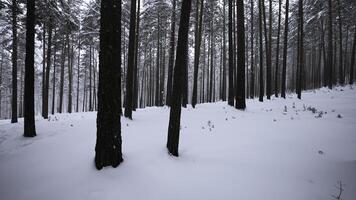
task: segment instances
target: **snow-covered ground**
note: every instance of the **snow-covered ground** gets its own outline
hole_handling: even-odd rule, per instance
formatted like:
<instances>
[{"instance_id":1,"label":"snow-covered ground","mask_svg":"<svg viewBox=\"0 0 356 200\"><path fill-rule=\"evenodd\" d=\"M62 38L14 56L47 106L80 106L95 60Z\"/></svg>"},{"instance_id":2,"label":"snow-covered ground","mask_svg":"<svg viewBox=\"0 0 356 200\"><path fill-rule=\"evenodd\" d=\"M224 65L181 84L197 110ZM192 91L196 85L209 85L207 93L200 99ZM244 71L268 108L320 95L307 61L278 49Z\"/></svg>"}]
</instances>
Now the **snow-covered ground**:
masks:
<instances>
[{"instance_id":1,"label":"snow-covered ground","mask_svg":"<svg viewBox=\"0 0 356 200\"><path fill-rule=\"evenodd\" d=\"M293 95L285 99L274 99L261 103L256 100L247 100L247 111L238 111L223 102L197 105L197 109L183 109L179 159L169 156L165 148L168 124L169 108L146 108L133 113L134 121L122 119L123 148L124 162L117 168L106 168L98 172L94 166L94 149L96 137L96 113L58 114L45 121L39 117L36 122L37 138L22 138L23 123L22 119L18 124L11 124L8 120L0 121L0 200L79 200L104 199L187 200L237 200L327 200L338 194L338 190L335 186L340 180L344 185L343 200L352 200L356 198L356 89L352 89L348 86L330 91L324 88L315 92L304 92L300 101Z\"/></svg>"}]
</instances>

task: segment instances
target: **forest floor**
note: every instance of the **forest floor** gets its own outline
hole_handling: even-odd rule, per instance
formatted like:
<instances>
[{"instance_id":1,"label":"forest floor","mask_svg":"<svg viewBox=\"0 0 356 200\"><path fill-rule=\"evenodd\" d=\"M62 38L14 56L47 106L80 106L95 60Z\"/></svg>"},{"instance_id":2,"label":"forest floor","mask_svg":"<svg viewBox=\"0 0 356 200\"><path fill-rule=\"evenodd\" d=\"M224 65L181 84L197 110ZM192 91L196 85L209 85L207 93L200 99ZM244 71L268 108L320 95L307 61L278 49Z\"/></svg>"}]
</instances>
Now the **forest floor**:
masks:
<instances>
[{"instance_id":1,"label":"forest floor","mask_svg":"<svg viewBox=\"0 0 356 200\"><path fill-rule=\"evenodd\" d=\"M165 147L166 143L169 112L168 107L140 109L133 113L134 121L122 118L122 129L124 162L117 168L106 168L100 171L95 170L93 159L96 136L96 113L56 114L46 121L39 116L36 121L37 138L23 138L23 119L17 124L10 124L9 120L0 120L0 200L73 200L110 199L125 200L134 199L157 200L221 200L327 200L340 193L337 187L338 181L342 182L344 191L341 196L343 200L352 200L356 198L356 89L349 86L330 91L325 88L315 91L310 91L302 93L302 100L298 100L295 95L289 95L287 99L273 98L262 103L257 100L247 100L247 110L239 111L226 105L226 102L198 105L196 109L189 107L182 112L182 124L179 147L180 157L176 158L169 156Z\"/></svg>"}]
</instances>

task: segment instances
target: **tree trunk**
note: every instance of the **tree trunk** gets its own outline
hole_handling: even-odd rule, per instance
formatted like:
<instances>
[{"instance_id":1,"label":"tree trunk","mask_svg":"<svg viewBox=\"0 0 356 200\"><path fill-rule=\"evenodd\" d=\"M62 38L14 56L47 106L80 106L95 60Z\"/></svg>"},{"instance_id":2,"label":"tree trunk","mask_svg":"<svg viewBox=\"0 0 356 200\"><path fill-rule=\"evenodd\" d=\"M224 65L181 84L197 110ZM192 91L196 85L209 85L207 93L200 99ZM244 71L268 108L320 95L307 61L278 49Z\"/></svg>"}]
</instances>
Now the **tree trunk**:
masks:
<instances>
[{"instance_id":1,"label":"tree trunk","mask_svg":"<svg viewBox=\"0 0 356 200\"><path fill-rule=\"evenodd\" d=\"M354 68L355 62L356 46L356 25L355 27L354 34L354 38L351 57L350 73L350 77L349 84L352 85L354 81Z\"/></svg>"},{"instance_id":2,"label":"tree trunk","mask_svg":"<svg viewBox=\"0 0 356 200\"><path fill-rule=\"evenodd\" d=\"M25 80L24 103L24 137L32 137L36 136L35 123L34 97L34 59L35 37L35 0L27 0L26 26L26 46L25 69Z\"/></svg>"},{"instance_id":3,"label":"tree trunk","mask_svg":"<svg viewBox=\"0 0 356 200\"><path fill-rule=\"evenodd\" d=\"M264 25L265 46L266 54L266 91L267 99L270 99L271 93L271 59L270 38L272 38L267 35L267 27L265 5L264 0L262 0L262 9ZM271 18L270 19L271 21Z\"/></svg>"},{"instance_id":4,"label":"tree trunk","mask_svg":"<svg viewBox=\"0 0 356 200\"><path fill-rule=\"evenodd\" d=\"M17 0L12 0L12 114L11 123L16 123L18 122L17 109ZM0 105L0 109L1 111L1 107ZM3 63L3 58L2 61Z\"/></svg>"},{"instance_id":5,"label":"tree trunk","mask_svg":"<svg viewBox=\"0 0 356 200\"><path fill-rule=\"evenodd\" d=\"M80 56L81 46L81 42L79 38L78 45L78 56L77 71L77 89L76 104L76 112L79 112L79 94L80 78L80 65L81 67L80 60Z\"/></svg>"},{"instance_id":6,"label":"tree trunk","mask_svg":"<svg viewBox=\"0 0 356 200\"><path fill-rule=\"evenodd\" d=\"M62 44L61 61L61 65L60 82L60 86L59 103L58 112L61 113L62 113L63 104L64 82L64 72L65 58L66 46L63 38L62 40Z\"/></svg>"},{"instance_id":7,"label":"tree trunk","mask_svg":"<svg viewBox=\"0 0 356 200\"><path fill-rule=\"evenodd\" d=\"M278 97L279 93L279 58L280 40L281 21L281 8L282 2L283 1L279 0L279 4L278 19L278 24L277 39L276 56L275 76L275 97Z\"/></svg>"},{"instance_id":8,"label":"tree trunk","mask_svg":"<svg viewBox=\"0 0 356 200\"><path fill-rule=\"evenodd\" d=\"M262 8L263 10L262 1L264 0L259 0L259 41L260 45L259 50L260 51L259 54L260 59L259 68L259 87L260 91L259 92L259 101L262 102L263 102L264 93L264 89L263 64L263 41L262 37L263 37L262 23L263 17L263 13Z\"/></svg>"},{"instance_id":9,"label":"tree trunk","mask_svg":"<svg viewBox=\"0 0 356 200\"><path fill-rule=\"evenodd\" d=\"M169 61L168 68L167 87L167 94L166 101L166 105L170 106L171 104L172 87L173 71L174 60L175 48L175 32L176 10L176 0L173 0L173 5L171 19L171 24L170 43Z\"/></svg>"},{"instance_id":10,"label":"tree trunk","mask_svg":"<svg viewBox=\"0 0 356 200\"><path fill-rule=\"evenodd\" d=\"M127 118L132 119L133 101L133 73L134 63L135 39L135 35L136 29L135 31L136 15L136 0L131 0L130 22L129 39L128 60L127 70L126 85L126 92L125 111L124 116Z\"/></svg>"},{"instance_id":11,"label":"tree trunk","mask_svg":"<svg viewBox=\"0 0 356 200\"><path fill-rule=\"evenodd\" d=\"M93 111L92 100L92 59L93 61L92 54L92 46L90 43L89 48L89 111Z\"/></svg>"},{"instance_id":12,"label":"tree trunk","mask_svg":"<svg viewBox=\"0 0 356 200\"><path fill-rule=\"evenodd\" d=\"M244 110L246 108L245 87L245 34L244 13L244 5L243 0L237 0L237 41L238 45L237 52L237 72L236 101L236 108L240 110Z\"/></svg>"},{"instance_id":13,"label":"tree trunk","mask_svg":"<svg viewBox=\"0 0 356 200\"><path fill-rule=\"evenodd\" d=\"M120 112L120 105L119 96L121 88L120 84L121 49L121 0L106 0L101 2L100 36L99 77L98 103L97 124L97 137L95 149L95 164L97 169L99 170L106 166L111 166L116 167L123 161L122 156L122 148Z\"/></svg>"},{"instance_id":14,"label":"tree trunk","mask_svg":"<svg viewBox=\"0 0 356 200\"><path fill-rule=\"evenodd\" d=\"M202 22L203 16L204 0L197 0L196 5L196 11L195 34L195 46L194 65L194 81L193 86L192 103L192 107L195 108L195 106L197 103L198 74L199 68L200 56L200 52L202 36ZM200 4L200 13L199 10L199 2Z\"/></svg>"},{"instance_id":15,"label":"tree trunk","mask_svg":"<svg viewBox=\"0 0 356 200\"><path fill-rule=\"evenodd\" d=\"M51 56L52 38L52 27L51 20L48 25L48 34L47 53L47 59L46 74L45 81L44 100L44 104L42 114L44 119L47 119L48 117L48 112L49 94L49 78L51 62Z\"/></svg>"},{"instance_id":16,"label":"tree trunk","mask_svg":"<svg viewBox=\"0 0 356 200\"><path fill-rule=\"evenodd\" d=\"M332 85L333 81L332 76L333 78L333 69L332 71L333 65L333 36L332 31L333 33L332 22L332 0L328 0L328 38L328 42L327 61L327 73L328 85L329 89L332 89Z\"/></svg>"},{"instance_id":17,"label":"tree trunk","mask_svg":"<svg viewBox=\"0 0 356 200\"><path fill-rule=\"evenodd\" d=\"M137 16L136 22L136 26L135 43L135 54L134 63L135 61L134 68L134 80L133 85L134 83L133 89L134 87L133 100L133 111L135 111L137 107L138 99L138 85L139 83L138 78L139 54L139 49L138 51L139 43L139 33L140 15L140 0L138 0L137 11L136 17Z\"/></svg>"},{"instance_id":18,"label":"tree trunk","mask_svg":"<svg viewBox=\"0 0 356 200\"><path fill-rule=\"evenodd\" d=\"M255 72L254 55L254 0L250 0L251 6L250 10L251 24L250 37L252 38L250 39L251 45L251 53L250 71L250 97L252 100L255 96Z\"/></svg>"},{"instance_id":19,"label":"tree trunk","mask_svg":"<svg viewBox=\"0 0 356 200\"><path fill-rule=\"evenodd\" d=\"M232 0L229 0L229 10L228 8L229 16L229 21L228 28L229 34L228 32L229 42L229 81L228 100L228 105L233 106L234 106L234 75L233 77L234 69L233 71L234 65L233 58L234 50L233 52L234 47L233 44L232 29L233 25L232 16Z\"/></svg>"},{"instance_id":20,"label":"tree trunk","mask_svg":"<svg viewBox=\"0 0 356 200\"><path fill-rule=\"evenodd\" d=\"M159 103L160 97L160 86L159 82L160 68L160 45L161 47L160 42L160 14L158 10L157 15L157 46L156 63L156 69L155 89L156 87L155 94L155 106L160 106L160 101ZM159 11L159 8L158 9Z\"/></svg>"},{"instance_id":21,"label":"tree trunk","mask_svg":"<svg viewBox=\"0 0 356 200\"><path fill-rule=\"evenodd\" d=\"M46 70L46 25L47 24L43 23L43 30L42 47L43 51L42 68L42 102L42 117L46 119L47 117L48 119L48 115L49 114L45 115L45 99L46 93L45 95L46 81L46 76L45 78L46 73L45 68Z\"/></svg>"},{"instance_id":22,"label":"tree trunk","mask_svg":"<svg viewBox=\"0 0 356 200\"><path fill-rule=\"evenodd\" d=\"M68 35L68 106L67 111L68 113L72 113L72 88L73 72L72 74L73 64L73 46L71 48L70 43L70 39Z\"/></svg>"},{"instance_id":23,"label":"tree trunk","mask_svg":"<svg viewBox=\"0 0 356 200\"><path fill-rule=\"evenodd\" d=\"M289 20L288 22L289 16L289 0L286 0L286 5L285 10L286 8L285 15L285 20L284 35L283 60L282 78L281 96L284 98L286 98L286 78L287 60L288 40L288 33L289 29L288 26Z\"/></svg>"},{"instance_id":24,"label":"tree trunk","mask_svg":"<svg viewBox=\"0 0 356 200\"><path fill-rule=\"evenodd\" d=\"M52 115L54 115L55 109L55 96L56 96L55 92L56 84L55 86L56 82L56 64L57 56L56 58L57 47L57 43L58 42L54 41L55 44L54 49L53 56L54 54L53 70L53 75L52 79L53 83L52 88ZM56 38L56 32L55 30L55 34L54 38Z\"/></svg>"},{"instance_id":25,"label":"tree trunk","mask_svg":"<svg viewBox=\"0 0 356 200\"><path fill-rule=\"evenodd\" d=\"M343 60L343 44L342 39L343 41L342 30L342 24L341 11L341 7L340 0L337 0L338 6L338 15L339 25L339 83L342 87L344 85L345 81L344 71L343 69L344 65Z\"/></svg>"},{"instance_id":26,"label":"tree trunk","mask_svg":"<svg viewBox=\"0 0 356 200\"><path fill-rule=\"evenodd\" d=\"M298 69L297 77L298 75L297 82L297 95L300 100L301 98L302 84L304 76L304 29L303 10L303 0L299 0L299 6L298 10L299 14L299 21L298 25L299 29L298 47Z\"/></svg>"},{"instance_id":27,"label":"tree trunk","mask_svg":"<svg viewBox=\"0 0 356 200\"><path fill-rule=\"evenodd\" d=\"M177 53L175 67L173 84L172 99L172 103L170 113L169 125L168 130L168 135L167 146L169 153L174 156L178 156L179 134L180 128L181 108L183 87L181 83L184 78L184 69L187 65L188 55L188 41L189 19L191 7L191 0L183 0L181 10L180 24L179 29L177 49Z\"/></svg>"}]
</instances>

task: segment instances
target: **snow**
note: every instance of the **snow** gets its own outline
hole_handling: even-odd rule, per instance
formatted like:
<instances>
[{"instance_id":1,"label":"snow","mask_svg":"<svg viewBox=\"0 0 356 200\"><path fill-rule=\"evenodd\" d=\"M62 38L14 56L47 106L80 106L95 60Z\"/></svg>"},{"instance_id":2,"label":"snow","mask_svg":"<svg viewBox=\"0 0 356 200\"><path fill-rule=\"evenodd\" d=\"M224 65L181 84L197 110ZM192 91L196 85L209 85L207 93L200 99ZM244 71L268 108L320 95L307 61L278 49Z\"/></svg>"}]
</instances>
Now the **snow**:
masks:
<instances>
[{"instance_id":1,"label":"snow","mask_svg":"<svg viewBox=\"0 0 356 200\"><path fill-rule=\"evenodd\" d=\"M182 126L180 140L180 157L176 158L169 156L165 148L167 133L169 111L168 107L140 109L133 113L134 121L122 119L122 127L124 162L117 168L108 167L98 172L94 166L94 150L96 135L96 113L57 114L46 121L38 117L36 121L37 138L22 138L23 119L17 124L12 124L7 120L0 121L0 200L39 200L43 199L60 200L122 199L171 200L179 199L190 200L202 199L207 200L220 199L279 200L318 200L333 199L332 195L339 194L336 185L338 181L343 181L345 191L341 194L344 200L356 198L356 90L349 87L337 88L331 91L325 88L315 91L304 92L300 101L293 95L289 95L287 99L274 99L261 103L256 100L247 100L247 111L238 111L222 102L198 105L196 109L189 107L182 112ZM317 117L322 110L322 118ZM318 111L313 113L312 107Z\"/></svg>"}]
</instances>

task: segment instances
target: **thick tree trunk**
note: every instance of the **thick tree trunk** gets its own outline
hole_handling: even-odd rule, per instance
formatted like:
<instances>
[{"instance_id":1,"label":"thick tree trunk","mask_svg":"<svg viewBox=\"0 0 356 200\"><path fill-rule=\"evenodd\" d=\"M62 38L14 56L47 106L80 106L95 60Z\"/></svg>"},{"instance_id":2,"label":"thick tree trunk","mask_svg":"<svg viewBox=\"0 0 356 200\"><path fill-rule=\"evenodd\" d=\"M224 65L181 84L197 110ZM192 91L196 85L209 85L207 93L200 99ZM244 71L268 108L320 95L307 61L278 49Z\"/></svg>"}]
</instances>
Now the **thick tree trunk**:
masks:
<instances>
[{"instance_id":1,"label":"thick tree trunk","mask_svg":"<svg viewBox=\"0 0 356 200\"><path fill-rule=\"evenodd\" d=\"M244 13L244 5L243 0L237 0L237 41L238 45L237 52L237 72L236 101L236 108L242 110L246 109L245 86L245 34Z\"/></svg>"},{"instance_id":2,"label":"thick tree trunk","mask_svg":"<svg viewBox=\"0 0 356 200\"><path fill-rule=\"evenodd\" d=\"M123 161L122 154L122 148L120 112L120 105L119 96L121 88L120 84L121 68L121 0L106 0L101 2L100 36L99 69L98 111L97 116L97 137L95 149L95 164L97 169L101 169L106 166L111 166L116 167Z\"/></svg>"},{"instance_id":3,"label":"thick tree trunk","mask_svg":"<svg viewBox=\"0 0 356 200\"><path fill-rule=\"evenodd\" d=\"M135 36L136 28L135 30L136 16L136 0L131 0L130 22L129 39L128 60L127 70L126 85L126 92L125 111L124 116L127 118L132 119L133 101L133 74L134 62L135 40Z\"/></svg>"},{"instance_id":4,"label":"thick tree trunk","mask_svg":"<svg viewBox=\"0 0 356 200\"><path fill-rule=\"evenodd\" d=\"M198 80L198 75L200 58L200 54L202 35L202 22L203 16L204 0L197 0L196 5L196 13L195 32L195 46L194 65L194 81L193 86L192 103L192 107L195 108L195 105L197 104L197 100ZM200 13L199 10L199 2L200 4Z\"/></svg>"},{"instance_id":5,"label":"thick tree trunk","mask_svg":"<svg viewBox=\"0 0 356 200\"><path fill-rule=\"evenodd\" d=\"M188 41L189 19L191 7L191 0L183 0L181 10L180 24L179 29L177 49L177 53L174 74L172 97L172 103L170 113L169 125L168 130L168 135L167 146L169 153L174 156L178 156L179 135L180 127L181 110L182 96L183 89L181 83L184 78L184 69L187 65L188 55Z\"/></svg>"},{"instance_id":6,"label":"thick tree trunk","mask_svg":"<svg viewBox=\"0 0 356 200\"><path fill-rule=\"evenodd\" d=\"M288 35L289 27L288 29L289 17L289 0L286 0L286 5L285 10L286 8L285 15L285 20L284 35L284 39L283 56L283 61L282 78L281 95L284 98L286 98L286 77L287 63L287 59L288 41Z\"/></svg>"},{"instance_id":7,"label":"thick tree trunk","mask_svg":"<svg viewBox=\"0 0 356 200\"><path fill-rule=\"evenodd\" d=\"M304 75L304 29L303 10L303 0L299 0L298 13L299 11L299 20L298 29L299 33L298 44L298 61L297 86L297 95L299 99L301 99L302 83L303 83Z\"/></svg>"},{"instance_id":8,"label":"thick tree trunk","mask_svg":"<svg viewBox=\"0 0 356 200\"><path fill-rule=\"evenodd\" d=\"M12 0L12 106L11 123L16 123L18 122L17 109L17 47L17 0ZM0 105L0 110L1 110L1 106ZM0 116L1 114L1 112L0 111Z\"/></svg>"},{"instance_id":9,"label":"thick tree trunk","mask_svg":"<svg viewBox=\"0 0 356 200\"><path fill-rule=\"evenodd\" d=\"M171 19L171 25L170 42L169 61L168 68L167 87L167 94L166 101L166 105L170 106L171 104L172 86L173 80L172 82L173 76L173 67L174 63L175 45L175 33L176 9L176 0L173 0L172 4L173 4Z\"/></svg>"},{"instance_id":10,"label":"thick tree trunk","mask_svg":"<svg viewBox=\"0 0 356 200\"><path fill-rule=\"evenodd\" d=\"M35 0L27 0L26 26L26 46L25 69L25 80L24 103L24 137L32 137L36 136L35 123L34 97L34 59L35 37Z\"/></svg>"}]
</instances>

